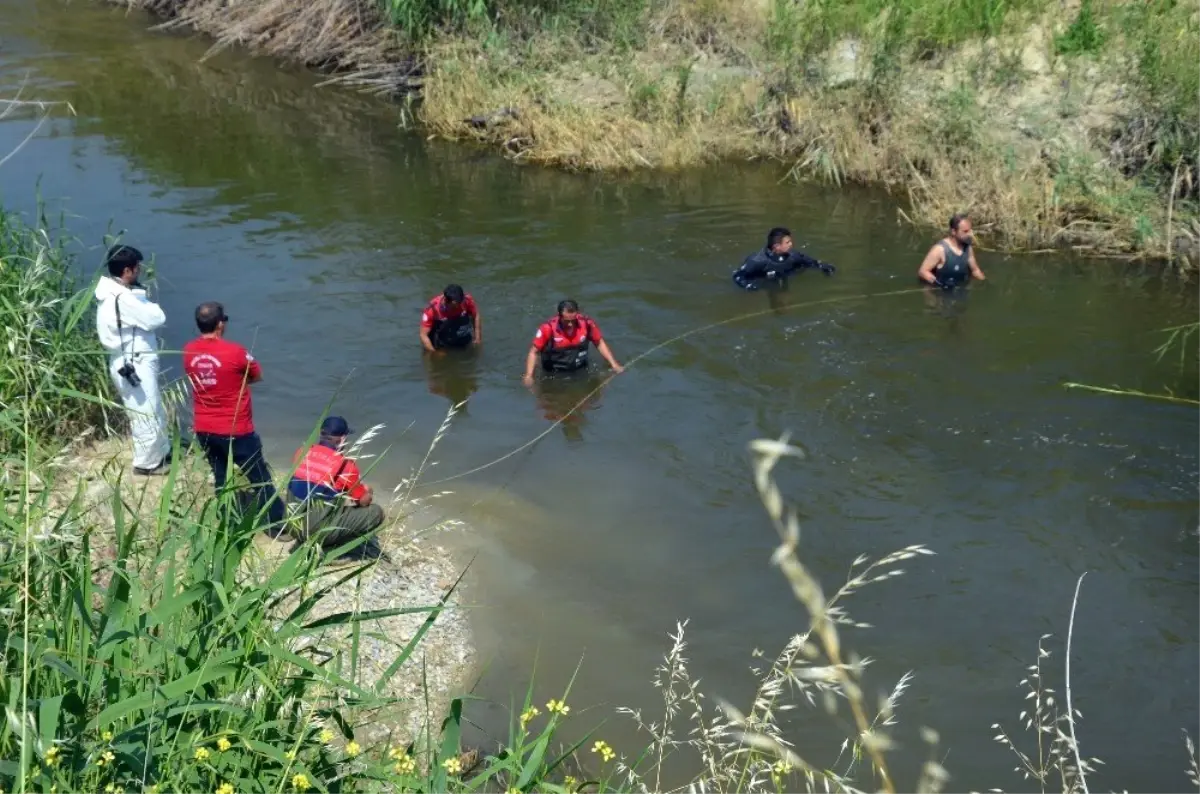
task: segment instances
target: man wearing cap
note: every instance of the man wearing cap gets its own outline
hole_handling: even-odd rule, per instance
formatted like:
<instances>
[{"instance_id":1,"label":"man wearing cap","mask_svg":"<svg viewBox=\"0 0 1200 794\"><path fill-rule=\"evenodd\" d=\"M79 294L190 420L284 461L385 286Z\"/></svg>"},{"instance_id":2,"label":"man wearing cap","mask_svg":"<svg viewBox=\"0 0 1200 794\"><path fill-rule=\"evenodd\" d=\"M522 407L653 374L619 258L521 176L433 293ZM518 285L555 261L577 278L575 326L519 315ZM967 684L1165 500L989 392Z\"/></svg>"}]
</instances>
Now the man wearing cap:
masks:
<instances>
[{"instance_id":1,"label":"man wearing cap","mask_svg":"<svg viewBox=\"0 0 1200 794\"><path fill-rule=\"evenodd\" d=\"M207 301L197 307L194 317L200 336L183 347L184 370L192 386L195 439L204 452L213 471L216 490L220 494L226 482L230 462L242 471L251 485L259 504L267 503L268 532L278 535L285 516L285 508L272 483L270 470L264 458L262 442L254 427L250 386L262 380L262 367L243 346L223 338L229 319L220 303ZM255 498L239 495L243 510L250 506Z\"/></svg>"},{"instance_id":2,"label":"man wearing cap","mask_svg":"<svg viewBox=\"0 0 1200 794\"><path fill-rule=\"evenodd\" d=\"M317 442L306 450L298 450L296 457L298 461L288 489L290 498L302 504L303 512L299 530L294 530L300 541L316 535L325 549L333 549L376 531L384 521L384 510L372 501L372 488L361 481L361 472L357 464L342 453L347 436L352 432L343 416L330 416L322 423ZM351 552L376 555L379 547L371 540Z\"/></svg>"}]
</instances>

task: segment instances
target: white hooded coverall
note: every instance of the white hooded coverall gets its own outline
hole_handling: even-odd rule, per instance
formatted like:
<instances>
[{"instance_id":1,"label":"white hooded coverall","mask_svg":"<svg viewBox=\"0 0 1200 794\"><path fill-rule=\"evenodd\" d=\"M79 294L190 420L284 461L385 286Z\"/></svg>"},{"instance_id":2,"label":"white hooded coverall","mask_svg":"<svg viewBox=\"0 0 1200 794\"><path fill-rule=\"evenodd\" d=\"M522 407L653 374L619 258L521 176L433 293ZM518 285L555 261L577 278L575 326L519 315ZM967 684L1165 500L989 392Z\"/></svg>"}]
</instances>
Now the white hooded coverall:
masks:
<instances>
[{"instance_id":1,"label":"white hooded coverall","mask_svg":"<svg viewBox=\"0 0 1200 794\"><path fill-rule=\"evenodd\" d=\"M165 315L161 307L149 300L144 289L131 289L114 278L101 276L94 293L98 301L96 324L100 343L109 354L109 371L130 419L133 442L133 467L152 470L162 463L172 447L167 430L167 420L159 385L158 341L155 332L165 324ZM135 387L117 373L127 360L132 362L141 384ZM118 328L118 306L120 315L120 328Z\"/></svg>"}]
</instances>

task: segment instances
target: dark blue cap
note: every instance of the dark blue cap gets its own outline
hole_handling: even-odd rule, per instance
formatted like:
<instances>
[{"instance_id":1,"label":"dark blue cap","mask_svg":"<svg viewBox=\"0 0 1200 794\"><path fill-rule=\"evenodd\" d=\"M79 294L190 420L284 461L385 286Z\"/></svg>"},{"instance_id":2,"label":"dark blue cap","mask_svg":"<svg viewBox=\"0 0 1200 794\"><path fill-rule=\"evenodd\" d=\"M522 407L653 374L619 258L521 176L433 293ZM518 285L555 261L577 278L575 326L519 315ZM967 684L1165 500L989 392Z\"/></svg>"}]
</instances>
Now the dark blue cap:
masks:
<instances>
[{"instance_id":1,"label":"dark blue cap","mask_svg":"<svg viewBox=\"0 0 1200 794\"><path fill-rule=\"evenodd\" d=\"M335 436L344 436L348 435L352 432L344 418L339 416L328 416L321 425L320 431L322 435Z\"/></svg>"}]
</instances>

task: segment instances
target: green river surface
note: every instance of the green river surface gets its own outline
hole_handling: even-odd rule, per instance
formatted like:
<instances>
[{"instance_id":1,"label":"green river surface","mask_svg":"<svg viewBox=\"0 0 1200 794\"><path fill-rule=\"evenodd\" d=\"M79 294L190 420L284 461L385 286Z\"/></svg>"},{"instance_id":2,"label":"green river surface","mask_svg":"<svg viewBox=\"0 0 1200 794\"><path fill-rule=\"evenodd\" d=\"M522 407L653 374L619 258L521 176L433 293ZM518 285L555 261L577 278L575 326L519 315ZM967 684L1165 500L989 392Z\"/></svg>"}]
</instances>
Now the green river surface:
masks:
<instances>
[{"instance_id":1,"label":"green river surface","mask_svg":"<svg viewBox=\"0 0 1200 794\"><path fill-rule=\"evenodd\" d=\"M398 128L398 108L235 51L205 60L206 40L150 31L146 17L83 2L0 0L0 76L5 94L71 102L0 170L3 201L28 213L38 189L81 242L90 268L110 227L156 258L168 345L177 350L193 333L192 308L203 299L225 302L232 338L251 346L266 372L255 392L256 420L276 467L284 466L328 401L360 430L381 423L373 481L386 492L419 462L453 400L471 397L436 450L428 481L490 462L542 432L599 381L561 380L526 389L519 379L532 332L562 297L577 297L624 362L675 334L746 313L761 314L689 337L643 359L532 448L450 485L429 513L466 522L443 541L474 562L469 598L484 666L469 713L480 726L471 739L506 734L508 701L521 698L535 666L538 703L558 694L583 659L570 702L579 728L607 719L599 735L630 755L645 744L613 707L634 706L661 718L661 700L650 681L678 620L690 619L688 656L707 693L748 707L756 648L772 656L806 620L770 557L776 538L752 487L747 444L789 431L810 459L780 464L780 485L802 512L802 557L832 592L854 558L924 543L938 554L909 561L905 576L864 588L846 606L874 628L848 631L844 642L875 660L866 678L873 696L911 669L916 674L899 708L894 772L905 789L925 756L918 728L937 728L953 790L1027 789L990 725L999 721L1029 749L1033 736L1018 729L1025 675L1042 634L1053 633L1048 683L1062 693L1063 648L1076 578L1086 570L1075 626L1072 685L1084 751L1107 762L1091 779L1092 790L1170 791L1186 786L1183 729L1198 733L1197 412L1194 407L1065 390L1064 380L1196 395L1196 362L1154 361L1161 328L1197 318L1195 288L1164 281L1157 268L1056 257L979 254L989 280L958 301L916 293L858 301L851 296L908 288L932 234L898 224L895 203L877 192L785 183L780 165L714 167L677 174L611 178L520 167L472 147L436 142ZM802 273L784 295L742 292L728 275L773 224L788 224L811 253L840 266L834 278ZM416 341L419 309L448 282L461 282L483 307L485 343L479 354L428 361ZM816 708L794 712L787 734L815 762L831 762L845 734ZM27 113L0 123L0 151L9 152L34 126Z\"/></svg>"}]
</instances>

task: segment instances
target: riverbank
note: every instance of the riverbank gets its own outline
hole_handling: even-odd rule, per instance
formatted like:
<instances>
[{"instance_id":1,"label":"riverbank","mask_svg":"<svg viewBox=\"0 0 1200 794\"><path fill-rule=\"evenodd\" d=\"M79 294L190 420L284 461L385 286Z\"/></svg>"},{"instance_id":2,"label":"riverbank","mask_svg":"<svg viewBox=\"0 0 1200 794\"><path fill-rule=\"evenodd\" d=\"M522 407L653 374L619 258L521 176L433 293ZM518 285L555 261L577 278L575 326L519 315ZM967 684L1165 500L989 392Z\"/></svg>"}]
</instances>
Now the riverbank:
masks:
<instances>
[{"instance_id":1,"label":"riverbank","mask_svg":"<svg viewBox=\"0 0 1200 794\"><path fill-rule=\"evenodd\" d=\"M94 303L64 245L63 231L0 212L0 287L8 352L0 376L0 476L5 496L0 514L0 644L7 649L0 691L13 717L0 728L0 756L22 760L0 770L4 790L259 790L259 785L303 790L313 781L422 778L456 743L441 745L443 718L468 684L475 658L467 616L458 608L462 573L432 528L413 530L421 506L414 500L394 498L385 505L389 520L378 534L384 557L368 562L327 559L318 549L268 537L234 509L232 494L213 499L212 473L202 455L180 445L165 476L139 477L131 474L131 449L92 323ZM167 406L178 406L182 393L176 383L164 390Z\"/></svg>"},{"instance_id":2,"label":"riverbank","mask_svg":"<svg viewBox=\"0 0 1200 794\"><path fill-rule=\"evenodd\" d=\"M729 158L773 158L793 177L886 186L900 201L899 218L938 231L953 211L970 210L983 248L1038 251L1066 246L1091 254L1164 259L1194 266L1200 243L1195 117L1200 26L1195 9L1162 1L1130 6L1104 0L1068 0L1055 4L970 2L947 7L932 0L896 6L867 0L843 4L794 4L780 0L705 0L698 2L620 0L594 12L580 3L561 3L552 11L512 1L441 5L399 0L380 6L355 0L294 4L289 0L260 0L231 7L216 0L127 0L121 4L140 7L216 38L219 46L238 46L339 74L333 81L395 95L419 92L414 118L433 134L495 146L517 161L581 170L673 169Z\"/></svg>"}]
</instances>

